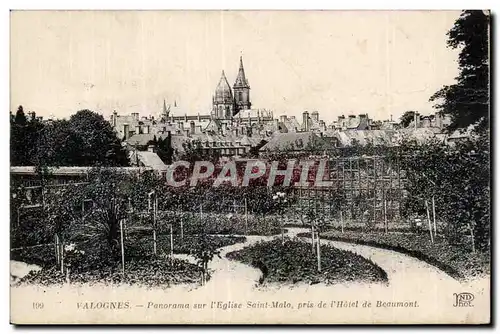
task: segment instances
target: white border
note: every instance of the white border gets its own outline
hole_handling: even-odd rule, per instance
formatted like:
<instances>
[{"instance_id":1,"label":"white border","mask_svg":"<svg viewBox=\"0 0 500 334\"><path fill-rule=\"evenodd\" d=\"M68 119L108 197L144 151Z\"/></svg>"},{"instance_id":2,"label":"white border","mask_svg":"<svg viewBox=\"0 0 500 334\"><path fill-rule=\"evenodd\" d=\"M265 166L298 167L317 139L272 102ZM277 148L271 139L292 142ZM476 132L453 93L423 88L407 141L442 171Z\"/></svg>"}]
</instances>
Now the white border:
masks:
<instances>
[{"instance_id":1,"label":"white border","mask_svg":"<svg viewBox=\"0 0 500 334\"><path fill-rule=\"evenodd\" d=\"M26 1L2 1L0 32L1 45L5 47L0 55L0 69L2 88L0 92L1 102L4 110L0 130L3 135L0 145L0 153L2 165L0 200L2 206L3 220L2 242L5 262L2 266L1 283L3 300L1 304L3 317L1 322L3 326L2 332L11 332L15 329L9 325L9 269L8 265L9 252L7 246L9 242L9 209L8 205L9 195L8 190L9 181L8 162L9 152L9 125L8 121L9 97L9 9L29 9L33 10L50 9L107 9L138 9L142 10L173 9L239 9L281 9L302 10L325 9L348 10L400 10L423 9L435 10L454 9L491 9L493 14L498 14L500 1L489 0L465 1L461 0L449 1L426 0L416 1L399 1L395 0L379 2L355 0L343 1L321 1L317 0L297 1L283 1L257 0L241 2L220 0L207 2L202 0L162 1L141 0L140 2L127 0L117 1L92 0L80 1L45 1L41 3L34 0ZM353 329L343 328L333 328L334 331L348 332L365 330L369 328ZM136 327L126 330L130 332L142 333L145 329ZM437 331L437 329L425 327L417 329L428 333ZM499 207L498 196L494 196L493 207ZM493 127L497 128L500 116L496 116ZM37 328L24 329L25 333L35 332ZM495 85L494 95L498 97L498 85ZM205 328L204 330L216 331L221 328ZM497 52L492 62L497 63L498 54ZM104 332L104 329L93 329L97 332ZM173 328L164 328L170 331L180 330ZM251 328L238 328L238 330L251 330ZM499 24L496 17L494 28ZM406 328L397 328L396 330L402 331ZM147 329L149 330L159 331L163 329ZM467 329L472 331L477 330L469 327ZM498 37L496 31L493 36ZM500 230L497 225L495 231ZM64 332L70 330L65 327ZM290 328L283 328L280 330L287 330ZM491 223L496 226L496 221ZM258 328L263 331L268 329ZM494 259L498 258L494 253ZM123 330L122 326L117 330ZM386 330L385 327L378 330ZM52 328L47 331L55 330Z\"/></svg>"}]
</instances>

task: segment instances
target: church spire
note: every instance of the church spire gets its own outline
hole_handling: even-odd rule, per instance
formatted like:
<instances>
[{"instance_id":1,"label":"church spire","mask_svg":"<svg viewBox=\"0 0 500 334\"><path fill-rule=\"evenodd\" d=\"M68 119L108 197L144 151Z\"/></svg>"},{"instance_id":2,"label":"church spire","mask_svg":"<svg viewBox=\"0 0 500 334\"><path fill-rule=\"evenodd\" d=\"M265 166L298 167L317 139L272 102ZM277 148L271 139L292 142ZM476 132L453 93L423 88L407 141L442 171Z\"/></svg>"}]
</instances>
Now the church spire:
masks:
<instances>
[{"instance_id":1,"label":"church spire","mask_svg":"<svg viewBox=\"0 0 500 334\"><path fill-rule=\"evenodd\" d=\"M234 85L233 87L235 88L238 87L245 88L249 88L248 82L246 78L243 64L242 57L241 55L240 57L240 62L238 74Z\"/></svg>"},{"instance_id":2,"label":"church spire","mask_svg":"<svg viewBox=\"0 0 500 334\"><path fill-rule=\"evenodd\" d=\"M163 115L164 117L168 117L170 109L171 108L167 108L166 104L166 100L164 98L163 103Z\"/></svg>"}]
</instances>

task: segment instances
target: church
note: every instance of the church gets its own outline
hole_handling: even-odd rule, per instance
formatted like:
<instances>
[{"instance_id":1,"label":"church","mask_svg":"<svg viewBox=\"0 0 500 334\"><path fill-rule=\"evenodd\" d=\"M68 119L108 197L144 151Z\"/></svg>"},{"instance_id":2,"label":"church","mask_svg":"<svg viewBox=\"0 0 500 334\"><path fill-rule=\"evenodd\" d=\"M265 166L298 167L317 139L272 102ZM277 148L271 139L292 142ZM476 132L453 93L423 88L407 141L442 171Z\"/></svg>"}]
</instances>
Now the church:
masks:
<instances>
[{"instance_id":1,"label":"church","mask_svg":"<svg viewBox=\"0 0 500 334\"><path fill-rule=\"evenodd\" d=\"M233 91L231 88L223 70L222 74L212 99L213 107L211 114L213 118L222 119L231 119L241 111L251 109L250 94L250 87L246 78L242 58L240 55L240 63L237 77L233 86Z\"/></svg>"}]
</instances>

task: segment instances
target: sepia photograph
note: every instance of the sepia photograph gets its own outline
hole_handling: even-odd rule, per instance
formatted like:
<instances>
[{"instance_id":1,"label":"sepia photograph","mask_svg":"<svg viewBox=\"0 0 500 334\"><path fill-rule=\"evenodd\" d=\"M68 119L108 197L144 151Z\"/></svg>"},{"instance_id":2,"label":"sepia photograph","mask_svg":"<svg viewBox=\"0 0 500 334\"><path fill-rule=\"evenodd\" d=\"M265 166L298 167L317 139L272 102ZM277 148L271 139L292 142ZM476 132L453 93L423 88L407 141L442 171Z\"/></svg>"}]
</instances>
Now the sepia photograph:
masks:
<instances>
[{"instance_id":1,"label":"sepia photograph","mask_svg":"<svg viewBox=\"0 0 500 334\"><path fill-rule=\"evenodd\" d=\"M410 10L404 11L280 10L11 10L10 15L10 322L16 324L491 324L491 225L490 96L491 14L489 10Z\"/></svg>"}]
</instances>

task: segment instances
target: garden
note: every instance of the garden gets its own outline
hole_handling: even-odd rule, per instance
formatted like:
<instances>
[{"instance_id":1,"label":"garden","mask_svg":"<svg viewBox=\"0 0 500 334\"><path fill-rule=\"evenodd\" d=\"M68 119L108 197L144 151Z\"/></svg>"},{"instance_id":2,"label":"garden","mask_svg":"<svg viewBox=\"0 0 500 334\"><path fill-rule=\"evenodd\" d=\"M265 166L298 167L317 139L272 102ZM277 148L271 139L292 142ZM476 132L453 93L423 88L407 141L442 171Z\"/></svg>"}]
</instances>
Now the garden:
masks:
<instances>
[{"instance_id":1,"label":"garden","mask_svg":"<svg viewBox=\"0 0 500 334\"><path fill-rule=\"evenodd\" d=\"M322 283L329 285L350 282L382 283L387 282L387 274L379 267L371 261L351 252L342 250L326 245L315 246L314 244L296 239L285 238L284 241L276 237L273 241L261 242L226 255L230 259L240 261L261 270L262 276L260 280L260 284L295 284L300 283L313 284Z\"/></svg>"}]
</instances>

